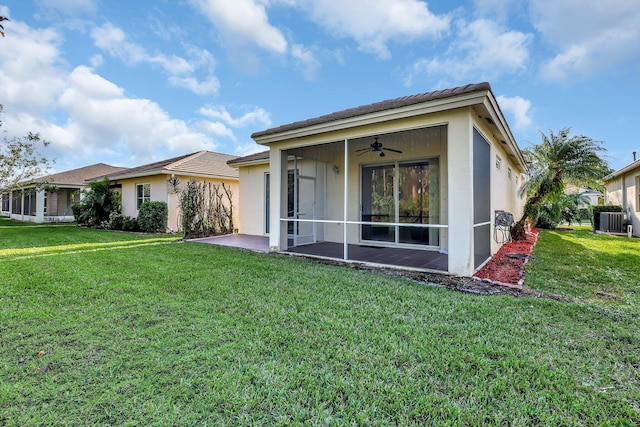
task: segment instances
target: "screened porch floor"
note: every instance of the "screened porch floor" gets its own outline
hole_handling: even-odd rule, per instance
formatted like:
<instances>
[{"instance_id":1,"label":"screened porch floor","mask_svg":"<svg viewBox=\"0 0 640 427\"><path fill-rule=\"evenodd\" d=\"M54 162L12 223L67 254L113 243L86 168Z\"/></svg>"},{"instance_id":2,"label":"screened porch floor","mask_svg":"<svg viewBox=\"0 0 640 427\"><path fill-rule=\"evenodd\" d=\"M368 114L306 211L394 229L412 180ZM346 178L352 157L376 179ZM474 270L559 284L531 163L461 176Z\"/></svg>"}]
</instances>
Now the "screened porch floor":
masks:
<instances>
[{"instance_id":1,"label":"screened porch floor","mask_svg":"<svg viewBox=\"0 0 640 427\"><path fill-rule=\"evenodd\" d=\"M411 249L373 246L361 244L348 244L348 257L350 261L357 261L380 264L419 269L440 271L444 272L448 271L448 256L437 251ZM285 252L305 255L331 258L343 260L343 244L331 242L320 242L318 243L291 247Z\"/></svg>"}]
</instances>

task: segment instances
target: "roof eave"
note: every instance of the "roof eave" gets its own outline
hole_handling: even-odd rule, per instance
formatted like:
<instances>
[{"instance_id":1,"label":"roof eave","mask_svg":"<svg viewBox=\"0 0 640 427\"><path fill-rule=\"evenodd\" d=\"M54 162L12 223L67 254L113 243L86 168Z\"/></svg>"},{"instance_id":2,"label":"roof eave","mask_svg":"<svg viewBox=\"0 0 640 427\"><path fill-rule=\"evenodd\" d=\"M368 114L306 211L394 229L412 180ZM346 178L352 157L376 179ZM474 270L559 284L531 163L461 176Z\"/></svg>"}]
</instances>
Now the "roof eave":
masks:
<instances>
[{"instance_id":1,"label":"roof eave","mask_svg":"<svg viewBox=\"0 0 640 427\"><path fill-rule=\"evenodd\" d=\"M608 181L633 170L640 167L640 159L639 159L624 167L608 175L603 178L603 181Z\"/></svg>"},{"instance_id":2,"label":"roof eave","mask_svg":"<svg viewBox=\"0 0 640 427\"><path fill-rule=\"evenodd\" d=\"M380 111L314 125L262 135L251 136L256 143L267 146L272 143L284 140L297 138L358 127L370 124L433 113L480 104L490 91L484 90L423 102L397 108Z\"/></svg>"}]
</instances>

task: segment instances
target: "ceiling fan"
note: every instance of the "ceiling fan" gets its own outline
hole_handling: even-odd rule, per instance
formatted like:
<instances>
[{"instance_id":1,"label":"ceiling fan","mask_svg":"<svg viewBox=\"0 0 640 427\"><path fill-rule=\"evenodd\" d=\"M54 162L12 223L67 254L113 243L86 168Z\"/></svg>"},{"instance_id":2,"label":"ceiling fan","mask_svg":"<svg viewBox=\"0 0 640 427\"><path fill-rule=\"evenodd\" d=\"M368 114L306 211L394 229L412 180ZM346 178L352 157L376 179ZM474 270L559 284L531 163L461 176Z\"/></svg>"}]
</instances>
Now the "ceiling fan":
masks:
<instances>
[{"instance_id":1,"label":"ceiling fan","mask_svg":"<svg viewBox=\"0 0 640 427\"><path fill-rule=\"evenodd\" d=\"M380 157L384 157L386 153L382 150L399 153L402 153L402 151L397 149L385 148L382 143L378 141L378 137L375 137L374 142L372 142L368 148L360 149L354 151L361 153L358 155L362 155L368 152L379 152Z\"/></svg>"}]
</instances>

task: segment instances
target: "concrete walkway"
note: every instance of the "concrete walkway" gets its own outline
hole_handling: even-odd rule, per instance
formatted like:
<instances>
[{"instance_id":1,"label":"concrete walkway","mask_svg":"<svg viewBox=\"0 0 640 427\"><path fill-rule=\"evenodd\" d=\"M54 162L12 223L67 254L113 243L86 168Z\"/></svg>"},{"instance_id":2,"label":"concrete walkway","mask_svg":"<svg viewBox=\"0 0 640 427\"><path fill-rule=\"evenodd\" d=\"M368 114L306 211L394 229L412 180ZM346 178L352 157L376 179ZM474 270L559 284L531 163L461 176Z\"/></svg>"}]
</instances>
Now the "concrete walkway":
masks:
<instances>
[{"instance_id":1,"label":"concrete walkway","mask_svg":"<svg viewBox=\"0 0 640 427\"><path fill-rule=\"evenodd\" d=\"M260 252L269 252L269 240L268 236L258 236L239 234L229 234L231 235L216 236L190 240L190 241L217 245L223 246L240 248Z\"/></svg>"}]
</instances>

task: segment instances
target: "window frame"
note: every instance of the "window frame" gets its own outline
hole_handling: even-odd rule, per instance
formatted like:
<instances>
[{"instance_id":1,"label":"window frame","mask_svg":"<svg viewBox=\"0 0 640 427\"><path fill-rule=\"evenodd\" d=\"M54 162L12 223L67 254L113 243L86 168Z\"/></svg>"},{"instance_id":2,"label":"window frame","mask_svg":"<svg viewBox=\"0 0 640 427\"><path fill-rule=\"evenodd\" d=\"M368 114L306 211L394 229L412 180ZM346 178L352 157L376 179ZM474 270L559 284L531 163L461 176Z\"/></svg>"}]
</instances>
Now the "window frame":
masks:
<instances>
[{"instance_id":1,"label":"window frame","mask_svg":"<svg viewBox=\"0 0 640 427\"><path fill-rule=\"evenodd\" d=\"M151 184L147 182L145 183L140 183L136 184L135 201L136 199L136 210L139 210L142 204L146 201L151 201ZM145 196L145 189L148 189L148 195ZM140 194L140 187L142 190L142 194Z\"/></svg>"}]
</instances>

